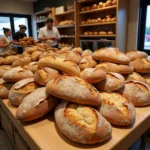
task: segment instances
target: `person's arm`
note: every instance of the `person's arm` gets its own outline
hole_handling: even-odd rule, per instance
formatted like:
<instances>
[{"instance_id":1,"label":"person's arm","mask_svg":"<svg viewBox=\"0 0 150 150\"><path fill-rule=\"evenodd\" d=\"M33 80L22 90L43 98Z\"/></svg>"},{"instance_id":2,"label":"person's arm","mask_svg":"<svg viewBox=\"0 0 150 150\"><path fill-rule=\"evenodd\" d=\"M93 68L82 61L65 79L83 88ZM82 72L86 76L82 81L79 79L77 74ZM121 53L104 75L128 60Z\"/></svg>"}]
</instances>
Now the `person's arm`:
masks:
<instances>
[{"instance_id":1,"label":"person's arm","mask_svg":"<svg viewBox=\"0 0 150 150\"><path fill-rule=\"evenodd\" d=\"M43 41L52 40L52 38L48 37L44 37L43 32L41 29L38 36L38 39L42 42Z\"/></svg>"},{"instance_id":2,"label":"person's arm","mask_svg":"<svg viewBox=\"0 0 150 150\"><path fill-rule=\"evenodd\" d=\"M18 37L17 33L15 33L13 37L13 39L16 43L17 42L19 38Z\"/></svg>"}]
</instances>

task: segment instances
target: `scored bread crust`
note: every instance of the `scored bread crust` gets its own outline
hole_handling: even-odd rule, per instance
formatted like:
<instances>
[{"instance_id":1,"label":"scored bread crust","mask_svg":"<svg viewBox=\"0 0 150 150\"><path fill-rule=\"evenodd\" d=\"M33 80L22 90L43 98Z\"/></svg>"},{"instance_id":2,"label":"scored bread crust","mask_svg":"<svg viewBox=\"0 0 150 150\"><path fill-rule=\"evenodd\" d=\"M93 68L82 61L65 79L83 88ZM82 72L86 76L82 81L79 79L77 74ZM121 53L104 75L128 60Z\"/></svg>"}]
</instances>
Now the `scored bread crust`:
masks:
<instances>
[{"instance_id":1,"label":"scored bread crust","mask_svg":"<svg viewBox=\"0 0 150 150\"><path fill-rule=\"evenodd\" d=\"M38 61L40 56L43 52L39 51L36 51L32 53L31 57L32 61Z\"/></svg>"},{"instance_id":2,"label":"scored bread crust","mask_svg":"<svg viewBox=\"0 0 150 150\"><path fill-rule=\"evenodd\" d=\"M23 68L19 66L20 67L16 67L9 70L4 73L3 78L5 81L10 82L17 82L23 79L28 78L32 78L33 77L33 73L31 71L24 69Z\"/></svg>"},{"instance_id":3,"label":"scored bread crust","mask_svg":"<svg viewBox=\"0 0 150 150\"><path fill-rule=\"evenodd\" d=\"M92 56L93 52L89 49L85 50L82 52L82 53L81 57L88 56Z\"/></svg>"},{"instance_id":4,"label":"scored bread crust","mask_svg":"<svg viewBox=\"0 0 150 150\"><path fill-rule=\"evenodd\" d=\"M132 61L138 58L146 58L149 56L144 52L135 50L131 50L133 51L130 51L126 53L127 57L129 57L131 61Z\"/></svg>"},{"instance_id":5,"label":"scored bread crust","mask_svg":"<svg viewBox=\"0 0 150 150\"><path fill-rule=\"evenodd\" d=\"M38 66L37 62L33 62L29 63L26 67L26 68L34 73L35 73L38 68Z\"/></svg>"},{"instance_id":6,"label":"scored bread crust","mask_svg":"<svg viewBox=\"0 0 150 150\"><path fill-rule=\"evenodd\" d=\"M12 65L13 67L22 66L29 64L31 61L31 57L23 57L21 58L20 58L12 63Z\"/></svg>"},{"instance_id":7,"label":"scored bread crust","mask_svg":"<svg viewBox=\"0 0 150 150\"><path fill-rule=\"evenodd\" d=\"M102 105L101 105L99 110L103 117L108 120L111 124L117 125L124 126L132 124L135 119L136 115L136 112L134 107L131 101L130 101L121 95L117 93L111 93L101 92L102 100Z\"/></svg>"},{"instance_id":8,"label":"scored bread crust","mask_svg":"<svg viewBox=\"0 0 150 150\"><path fill-rule=\"evenodd\" d=\"M150 73L150 61L148 59L144 58L140 59L141 58L137 59L136 59L130 62L132 63L130 63L133 67L135 72L142 73Z\"/></svg>"},{"instance_id":9,"label":"scored bread crust","mask_svg":"<svg viewBox=\"0 0 150 150\"><path fill-rule=\"evenodd\" d=\"M99 64L94 68L99 68L104 71L107 72L115 72L121 74L128 74L133 73L133 67L129 65L120 65L113 63L107 62L103 62Z\"/></svg>"},{"instance_id":10,"label":"scored bread crust","mask_svg":"<svg viewBox=\"0 0 150 150\"><path fill-rule=\"evenodd\" d=\"M11 69L13 67L10 65L1 65L0 68L0 79L6 71Z\"/></svg>"},{"instance_id":11,"label":"scored bread crust","mask_svg":"<svg viewBox=\"0 0 150 150\"><path fill-rule=\"evenodd\" d=\"M146 81L146 82L150 87L150 74L144 74L143 77Z\"/></svg>"},{"instance_id":12,"label":"scored bread crust","mask_svg":"<svg viewBox=\"0 0 150 150\"><path fill-rule=\"evenodd\" d=\"M118 90L124 86L125 84L125 80L123 76L117 73L107 73L106 78L106 79L96 84L95 83L95 87L99 90L106 91L110 91L108 92L113 91L114 91Z\"/></svg>"},{"instance_id":13,"label":"scored bread crust","mask_svg":"<svg viewBox=\"0 0 150 150\"><path fill-rule=\"evenodd\" d=\"M22 102L17 110L16 114L16 118L19 120L23 122L32 121L37 119L45 115L50 111L54 109L57 105L58 104L58 100L54 97L52 96L48 96L45 91L46 91L46 88L44 87L40 88L39 88L32 92L28 94L23 98Z\"/></svg>"},{"instance_id":14,"label":"scored bread crust","mask_svg":"<svg viewBox=\"0 0 150 150\"><path fill-rule=\"evenodd\" d=\"M92 84L99 82L105 79L106 79L106 73L103 71L97 68L88 68L84 69L81 73L80 77L89 83Z\"/></svg>"},{"instance_id":15,"label":"scored bread crust","mask_svg":"<svg viewBox=\"0 0 150 150\"><path fill-rule=\"evenodd\" d=\"M91 85L84 81L84 80L74 76L74 77L72 76L62 75L49 82L48 83L46 86L47 93L59 98L73 102L95 106L101 104L101 98L99 92Z\"/></svg>"},{"instance_id":16,"label":"scored bread crust","mask_svg":"<svg viewBox=\"0 0 150 150\"><path fill-rule=\"evenodd\" d=\"M69 109L67 108L69 103L65 101L58 105L55 110L55 118L58 129L66 136L70 139L76 142L84 144L93 144L105 141L106 140L111 137L112 129L110 123L105 120L98 111L97 112L94 108L85 106L83 105L74 104L72 103L73 106L75 106L74 111L73 109ZM82 119L80 122L80 118ZM85 117L84 115L85 113Z\"/></svg>"},{"instance_id":17,"label":"scored bread crust","mask_svg":"<svg viewBox=\"0 0 150 150\"><path fill-rule=\"evenodd\" d=\"M70 75L80 76L80 69L77 64L72 61L69 61L63 58L54 57L50 56L47 56L47 57L40 59L38 63L39 67L52 67L52 68L60 70Z\"/></svg>"},{"instance_id":18,"label":"scored bread crust","mask_svg":"<svg viewBox=\"0 0 150 150\"><path fill-rule=\"evenodd\" d=\"M4 58L2 57L0 57L0 65L2 65L4 60Z\"/></svg>"},{"instance_id":19,"label":"scored bread crust","mask_svg":"<svg viewBox=\"0 0 150 150\"><path fill-rule=\"evenodd\" d=\"M33 92L36 88L37 90L38 86L36 82L35 83L34 78L26 78L28 79L24 79L14 84L10 91L8 96L9 100L12 105L19 106L22 101L22 100L27 94Z\"/></svg>"},{"instance_id":20,"label":"scored bread crust","mask_svg":"<svg viewBox=\"0 0 150 150\"><path fill-rule=\"evenodd\" d=\"M79 54L80 55L81 55L83 50L81 49L83 48L78 47L77 48L73 48L71 51Z\"/></svg>"},{"instance_id":21,"label":"scored bread crust","mask_svg":"<svg viewBox=\"0 0 150 150\"><path fill-rule=\"evenodd\" d=\"M136 81L126 81L125 85L122 89L121 88L118 92L122 94L125 97L132 102L134 106L145 106L150 104L150 90L148 85L142 82Z\"/></svg>"},{"instance_id":22,"label":"scored bread crust","mask_svg":"<svg viewBox=\"0 0 150 150\"><path fill-rule=\"evenodd\" d=\"M93 59L102 61L106 61L115 63L128 65L130 63L130 59L124 54L121 52L120 52L118 48L102 48L98 50L93 53Z\"/></svg>"},{"instance_id":23,"label":"scored bread crust","mask_svg":"<svg viewBox=\"0 0 150 150\"><path fill-rule=\"evenodd\" d=\"M16 55L12 56L14 55L5 57L4 61L3 59L3 64L6 65L11 65L12 63L20 58L21 57L17 55L15 56Z\"/></svg>"},{"instance_id":24,"label":"scored bread crust","mask_svg":"<svg viewBox=\"0 0 150 150\"><path fill-rule=\"evenodd\" d=\"M47 67L44 67L40 68L35 72L34 77L36 82L41 85L46 85L47 83L60 75L58 71L59 70L56 70L52 68Z\"/></svg>"}]
</instances>

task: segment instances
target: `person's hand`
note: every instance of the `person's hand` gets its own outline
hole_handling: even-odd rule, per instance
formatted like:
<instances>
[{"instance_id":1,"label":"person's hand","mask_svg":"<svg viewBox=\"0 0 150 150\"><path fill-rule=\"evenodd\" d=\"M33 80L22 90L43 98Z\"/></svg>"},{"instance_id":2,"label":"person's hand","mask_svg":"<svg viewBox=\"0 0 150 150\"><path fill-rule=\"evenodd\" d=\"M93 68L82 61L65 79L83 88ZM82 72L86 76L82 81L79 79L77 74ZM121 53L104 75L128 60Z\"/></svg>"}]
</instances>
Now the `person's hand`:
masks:
<instances>
[{"instance_id":1,"label":"person's hand","mask_svg":"<svg viewBox=\"0 0 150 150\"><path fill-rule=\"evenodd\" d=\"M52 40L52 38L51 37L47 37L47 40Z\"/></svg>"}]
</instances>

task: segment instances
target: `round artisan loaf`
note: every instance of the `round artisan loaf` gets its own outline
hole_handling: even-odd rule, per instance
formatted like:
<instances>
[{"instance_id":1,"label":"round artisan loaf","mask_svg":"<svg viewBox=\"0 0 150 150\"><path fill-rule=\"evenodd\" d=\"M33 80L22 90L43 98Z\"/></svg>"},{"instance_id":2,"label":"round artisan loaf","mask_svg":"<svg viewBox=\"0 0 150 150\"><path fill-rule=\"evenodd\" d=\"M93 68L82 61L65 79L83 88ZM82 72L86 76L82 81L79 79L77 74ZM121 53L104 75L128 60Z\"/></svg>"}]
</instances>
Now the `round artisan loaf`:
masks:
<instances>
[{"instance_id":1,"label":"round artisan loaf","mask_svg":"<svg viewBox=\"0 0 150 150\"><path fill-rule=\"evenodd\" d=\"M26 67L23 67L33 72L34 73L37 71L38 67L38 66L37 62L33 62L29 63Z\"/></svg>"},{"instance_id":2,"label":"round artisan loaf","mask_svg":"<svg viewBox=\"0 0 150 150\"><path fill-rule=\"evenodd\" d=\"M106 79L100 82L95 84L95 87L99 90L106 91L110 91L108 92L113 91L114 91L118 90L124 86L125 84L125 80L123 76L117 73L113 73L109 72L111 73L107 73Z\"/></svg>"},{"instance_id":3,"label":"round artisan loaf","mask_svg":"<svg viewBox=\"0 0 150 150\"><path fill-rule=\"evenodd\" d=\"M143 77L146 81L146 82L150 87L150 74L144 74Z\"/></svg>"},{"instance_id":4,"label":"round artisan loaf","mask_svg":"<svg viewBox=\"0 0 150 150\"><path fill-rule=\"evenodd\" d=\"M91 84L97 83L105 79L106 79L106 73L103 71L97 68L88 68L84 69L81 73L80 78L84 79L86 81Z\"/></svg>"},{"instance_id":5,"label":"round artisan loaf","mask_svg":"<svg viewBox=\"0 0 150 150\"><path fill-rule=\"evenodd\" d=\"M6 83L6 81L4 81L1 77L0 82L0 97L1 99L5 99L9 97L8 96L10 90L13 85L13 83Z\"/></svg>"},{"instance_id":6,"label":"round artisan loaf","mask_svg":"<svg viewBox=\"0 0 150 150\"><path fill-rule=\"evenodd\" d=\"M59 130L66 136L70 139L76 142L84 144L93 144L105 141L111 137L112 129L110 123L102 117L100 113L96 110L94 108L83 105L72 103L67 102L63 102L57 106L55 110L55 116L56 124Z\"/></svg>"},{"instance_id":7,"label":"round artisan loaf","mask_svg":"<svg viewBox=\"0 0 150 150\"><path fill-rule=\"evenodd\" d=\"M74 77L72 76L62 75L47 83L49 84L46 85L46 89L48 93L56 97L60 98L64 100L66 100L77 103L82 104L92 105L93 106L101 104L101 98L99 92L91 85L84 81L84 80L74 76Z\"/></svg>"},{"instance_id":8,"label":"round artisan loaf","mask_svg":"<svg viewBox=\"0 0 150 150\"><path fill-rule=\"evenodd\" d=\"M23 122L32 121L37 119L45 115L56 107L58 103L58 100L52 96L48 96L45 91L46 91L46 89L44 86L43 88L39 88L32 92L28 94L23 98L22 102L17 110L16 114L16 118L21 121Z\"/></svg>"},{"instance_id":9,"label":"round artisan loaf","mask_svg":"<svg viewBox=\"0 0 150 150\"><path fill-rule=\"evenodd\" d=\"M150 104L150 90L148 85L142 82L136 81L128 81L126 82L124 87L118 91L120 93L125 97L132 102L134 106L145 106Z\"/></svg>"},{"instance_id":10,"label":"round artisan loaf","mask_svg":"<svg viewBox=\"0 0 150 150\"><path fill-rule=\"evenodd\" d=\"M4 73L3 78L5 81L10 82L17 82L23 79L28 78L32 78L33 77L33 73L31 71L24 69L23 68L19 66L20 67L16 67L9 70Z\"/></svg>"},{"instance_id":11,"label":"round artisan loaf","mask_svg":"<svg viewBox=\"0 0 150 150\"><path fill-rule=\"evenodd\" d=\"M131 60L131 64L130 62L131 66L133 66L135 72L142 73L150 73L150 61L148 59L144 58L140 58L136 59L132 61Z\"/></svg>"},{"instance_id":12,"label":"round artisan loaf","mask_svg":"<svg viewBox=\"0 0 150 150\"><path fill-rule=\"evenodd\" d=\"M12 65L13 67L22 66L29 64L31 61L31 57L23 57L21 58L20 58L12 63Z\"/></svg>"},{"instance_id":13,"label":"round artisan loaf","mask_svg":"<svg viewBox=\"0 0 150 150\"><path fill-rule=\"evenodd\" d=\"M38 61L40 56L43 52L39 51L36 51L32 53L31 57L32 61Z\"/></svg>"},{"instance_id":14,"label":"round artisan loaf","mask_svg":"<svg viewBox=\"0 0 150 150\"><path fill-rule=\"evenodd\" d=\"M81 57L88 56L92 56L93 52L89 49L85 50L82 52L82 53Z\"/></svg>"},{"instance_id":15,"label":"round artisan loaf","mask_svg":"<svg viewBox=\"0 0 150 150\"><path fill-rule=\"evenodd\" d=\"M66 73L70 75L80 76L80 69L77 64L72 61L67 60L63 58L54 57L50 56L48 56L39 60L38 65L40 67L51 67L55 69L57 69Z\"/></svg>"},{"instance_id":16,"label":"round artisan loaf","mask_svg":"<svg viewBox=\"0 0 150 150\"><path fill-rule=\"evenodd\" d=\"M2 57L0 57L0 65L2 65L4 60L4 58Z\"/></svg>"},{"instance_id":17,"label":"round artisan loaf","mask_svg":"<svg viewBox=\"0 0 150 150\"><path fill-rule=\"evenodd\" d=\"M117 93L113 93L101 92L102 102L101 106L99 110L103 117L108 120L111 124L123 126L132 124L135 119L136 115L136 112L134 107L131 101L127 99L121 95Z\"/></svg>"},{"instance_id":18,"label":"round artisan loaf","mask_svg":"<svg viewBox=\"0 0 150 150\"><path fill-rule=\"evenodd\" d=\"M20 58L21 57L17 55L14 55L10 56L5 57L4 61L3 59L3 64L6 65L11 65L12 63Z\"/></svg>"},{"instance_id":19,"label":"round artisan loaf","mask_svg":"<svg viewBox=\"0 0 150 150\"><path fill-rule=\"evenodd\" d=\"M132 72L134 73L124 76L127 82L128 81L134 80L142 82L147 83L145 79L143 78L145 77L143 77L139 74L135 72Z\"/></svg>"},{"instance_id":20,"label":"round artisan loaf","mask_svg":"<svg viewBox=\"0 0 150 150\"><path fill-rule=\"evenodd\" d=\"M121 74L129 74L133 73L133 67L129 65L120 65L113 63L107 62L103 62L99 64L94 68L99 68L104 71L107 72L115 72Z\"/></svg>"},{"instance_id":21,"label":"round artisan loaf","mask_svg":"<svg viewBox=\"0 0 150 150\"><path fill-rule=\"evenodd\" d=\"M119 51L119 49L115 48L102 48L98 50L93 53L93 59L103 61L114 62L112 63L123 64L128 65L130 62L130 60L126 55Z\"/></svg>"},{"instance_id":22,"label":"round artisan loaf","mask_svg":"<svg viewBox=\"0 0 150 150\"><path fill-rule=\"evenodd\" d=\"M34 78L26 78L28 79L24 79L14 84L9 93L9 97L8 95L9 100L12 105L19 106L22 101L22 100L27 94L33 92L36 88L37 90L38 86L36 82L35 83Z\"/></svg>"},{"instance_id":23,"label":"round artisan loaf","mask_svg":"<svg viewBox=\"0 0 150 150\"><path fill-rule=\"evenodd\" d=\"M97 62L91 58L93 57L91 56L86 56L82 58L79 64L80 70L84 70L86 68L94 68L97 64Z\"/></svg>"},{"instance_id":24,"label":"round artisan loaf","mask_svg":"<svg viewBox=\"0 0 150 150\"><path fill-rule=\"evenodd\" d=\"M11 69L13 67L10 65L1 65L0 68L0 78L2 78L3 74L7 71Z\"/></svg>"},{"instance_id":25,"label":"round artisan loaf","mask_svg":"<svg viewBox=\"0 0 150 150\"><path fill-rule=\"evenodd\" d=\"M39 84L44 86L45 85L50 81L55 78L59 76L60 75L58 71L59 70L56 70L52 68L47 67L43 67L41 68L40 68L36 71L34 75L35 81Z\"/></svg>"},{"instance_id":26,"label":"round artisan loaf","mask_svg":"<svg viewBox=\"0 0 150 150\"><path fill-rule=\"evenodd\" d=\"M82 48L78 47L77 48L73 48L71 51L79 54L80 56L82 53Z\"/></svg>"},{"instance_id":27,"label":"round artisan loaf","mask_svg":"<svg viewBox=\"0 0 150 150\"><path fill-rule=\"evenodd\" d=\"M129 57L131 61L132 61L138 58L146 58L149 56L144 52L135 50L131 50L133 51L130 51L126 53L127 57Z\"/></svg>"}]
</instances>

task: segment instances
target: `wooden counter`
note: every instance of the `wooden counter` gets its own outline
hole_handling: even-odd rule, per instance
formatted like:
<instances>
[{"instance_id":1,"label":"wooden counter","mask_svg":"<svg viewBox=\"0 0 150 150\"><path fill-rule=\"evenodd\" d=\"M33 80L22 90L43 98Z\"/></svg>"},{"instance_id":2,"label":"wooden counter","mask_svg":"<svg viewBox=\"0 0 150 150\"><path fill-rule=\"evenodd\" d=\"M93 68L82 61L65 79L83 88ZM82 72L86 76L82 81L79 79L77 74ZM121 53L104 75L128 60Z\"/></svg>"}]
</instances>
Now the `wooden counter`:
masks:
<instances>
[{"instance_id":1,"label":"wooden counter","mask_svg":"<svg viewBox=\"0 0 150 150\"><path fill-rule=\"evenodd\" d=\"M124 128L113 127L113 129L112 138L108 141L102 144L91 145L87 145L77 144L69 140L65 137L59 132L58 131L54 123L53 113L49 114L43 118L29 124L23 124L16 120L15 118L16 108L10 105L8 100L2 100L1 103L1 108L4 113L7 114L13 124L20 134L24 139L28 145L32 150L81 150L85 149L100 150L111 150L109 149L118 150L127 150L132 144L135 141L150 127L150 106L148 107L140 108L136 108L136 120L134 124L132 127Z\"/></svg>"}]
</instances>

